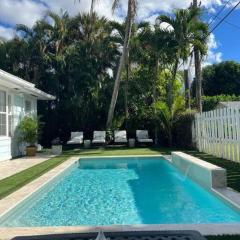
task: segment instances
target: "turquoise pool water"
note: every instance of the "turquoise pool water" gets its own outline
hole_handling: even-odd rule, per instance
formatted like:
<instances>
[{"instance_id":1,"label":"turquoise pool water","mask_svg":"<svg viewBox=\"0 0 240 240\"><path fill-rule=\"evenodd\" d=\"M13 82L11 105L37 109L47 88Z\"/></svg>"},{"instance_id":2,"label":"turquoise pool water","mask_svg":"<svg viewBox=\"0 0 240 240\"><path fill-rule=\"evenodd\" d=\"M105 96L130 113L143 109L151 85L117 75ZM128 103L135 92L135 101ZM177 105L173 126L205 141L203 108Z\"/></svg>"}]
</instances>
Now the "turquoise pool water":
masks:
<instances>
[{"instance_id":1,"label":"turquoise pool water","mask_svg":"<svg viewBox=\"0 0 240 240\"><path fill-rule=\"evenodd\" d=\"M240 222L240 213L234 210L222 201L182 174L166 160L154 157L128 158L111 158L88 159L82 160L74 167L66 172L58 181L39 193L34 197L30 199L0 223L3 226L60 226L93 225L132 224L162 224L185 223L233 223Z\"/></svg>"}]
</instances>

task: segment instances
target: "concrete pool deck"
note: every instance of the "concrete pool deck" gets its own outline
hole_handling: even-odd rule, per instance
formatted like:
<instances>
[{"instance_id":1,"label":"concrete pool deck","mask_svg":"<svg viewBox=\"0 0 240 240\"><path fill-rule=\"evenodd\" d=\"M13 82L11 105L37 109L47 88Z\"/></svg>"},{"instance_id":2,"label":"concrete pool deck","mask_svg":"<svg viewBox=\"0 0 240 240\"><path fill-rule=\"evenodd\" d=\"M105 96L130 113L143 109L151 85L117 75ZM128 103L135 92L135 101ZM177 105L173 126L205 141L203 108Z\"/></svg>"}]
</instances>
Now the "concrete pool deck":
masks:
<instances>
[{"instance_id":1,"label":"concrete pool deck","mask_svg":"<svg viewBox=\"0 0 240 240\"><path fill-rule=\"evenodd\" d=\"M100 230L107 232L135 231L156 231L179 230L192 230L199 231L203 235L207 236L222 235L236 235L240 234L240 224L157 224L153 225L149 224L150 225L116 225L96 227L94 226L84 226L62 227L35 227L31 228L27 227L15 228L0 228L0 240L10 240L16 237L43 235L57 234L80 233L98 232Z\"/></svg>"},{"instance_id":2,"label":"concrete pool deck","mask_svg":"<svg viewBox=\"0 0 240 240\"><path fill-rule=\"evenodd\" d=\"M38 153L37 156L33 157L23 157L15 159L10 160L0 161L0 180L4 179L31 167L38 164L48 160L51 158L57 156L45 153Z\"/></svg>"},{"instance_id":3,"label":"concrete pool deck","mask_svg":"<svg viewBox=\"0 0 240 240\"><path fill-rule=\"evenodd\" d=\"M27 236L49 234L73 233L90 232L95 232L101 229L104 231L142 231L146 230L148 231L171 230L195 230L199 231L202 235L212 235L235 234L240 234L240 224L162 224L134 225L116 225L99 227L89 226L55 227L22 227L0 228L0 240L7 240L12 239L17 236ZM26 199L45 185L65 171L68 168L72 166L75 162L81 158L85 159L89 157L85 157L75 156L77 157L72 157L66 161L43 175L0 201L0 217L4 215L8 212ZM229 202L229 198L234 203L236 207L239 207L238 203L240 202L240 193L233 191L229 188L214 189L220 196L224 196ZM150 156L158 157L163 155L152 155ZM116 156L108 156L111 157L118 157ZM135 158L139 156L134 155ZM169 161L171 159L166 159ZM101 156L100 158L105 156Z\"/></svg>"}]
</instances>

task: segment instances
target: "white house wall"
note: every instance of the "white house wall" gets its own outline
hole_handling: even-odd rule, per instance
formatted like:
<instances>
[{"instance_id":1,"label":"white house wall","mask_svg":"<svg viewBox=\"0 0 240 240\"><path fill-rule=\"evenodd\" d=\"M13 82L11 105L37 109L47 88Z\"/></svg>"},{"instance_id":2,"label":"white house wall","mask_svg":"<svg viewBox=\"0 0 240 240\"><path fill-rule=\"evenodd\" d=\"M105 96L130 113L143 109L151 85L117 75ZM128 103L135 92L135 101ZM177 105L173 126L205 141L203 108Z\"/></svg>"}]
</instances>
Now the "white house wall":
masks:
<instances>
[{"instance_id":1,"label":"white house wall","mask_svg":"<svg viewBox=\"0 0 240 240\"><path fill-rule=\"evenodd\" d=\"M25 100L29 100L31 103L31 112L27 114L29 114L37 116L37 99L31 96L25 95L20 93L7 91L7 94L12 96L12 136L4 137L0 137L0 161L10 159L13 157L19 156L24 154L24 152L25 146L19 142L19 139L18 134L16 130L20 122L26 114L25 109ZM2 90L6 91L6 88ZM2 89L1 86L0 89Z\"/></svg>"},{"instance_id":2,"label":"white house wall","mask_svg":"<svg viewBox=\"0 0 240 240\"><path fill-rule=\"evenodd\" d=\"M11 157L11 138L9 137L0 137L0 161L2 161L6 160L11 159L12 155Z\"/></svg>"},{"instance_id":3,"label":"white house wall","mask_svg":"<svg viewBox=\"0 0 240 240\"><path fill-rule=\"evenodd\" d=\"M37 100L34 98L30 96L24 95L14 94L13 113L13 133L11 147L12 156L14 157L22 155L26 154L25 153L25 144L19 142L19 136L17 131L16 130L20 122L26 114L25 107L25 101L27 100L31 102L31 111L29 114L33 116L33 115L36 116L37 114Z\"/></svg>"}]
</instances>

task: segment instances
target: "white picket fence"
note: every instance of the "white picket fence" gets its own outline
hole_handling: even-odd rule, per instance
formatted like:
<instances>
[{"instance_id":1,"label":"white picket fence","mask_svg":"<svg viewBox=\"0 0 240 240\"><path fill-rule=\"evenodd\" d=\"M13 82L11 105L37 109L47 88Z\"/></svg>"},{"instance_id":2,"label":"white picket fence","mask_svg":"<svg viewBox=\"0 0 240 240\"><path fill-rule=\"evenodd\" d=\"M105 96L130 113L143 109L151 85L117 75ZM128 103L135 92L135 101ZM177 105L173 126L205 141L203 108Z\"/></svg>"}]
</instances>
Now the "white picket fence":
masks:
<instances>
[{"instance_id":1,"label":"white picket fence","mask_svg":"<svg viewBox=\"0 0 240 240\"><path fill-rule=\"evenodd\" d=\"M196 114L194 123L193 128L193 138L199 151L211 154L215 156L238 162L240 162L240 108L222 108L200 114Z\"/></svg>"}]
</instances>

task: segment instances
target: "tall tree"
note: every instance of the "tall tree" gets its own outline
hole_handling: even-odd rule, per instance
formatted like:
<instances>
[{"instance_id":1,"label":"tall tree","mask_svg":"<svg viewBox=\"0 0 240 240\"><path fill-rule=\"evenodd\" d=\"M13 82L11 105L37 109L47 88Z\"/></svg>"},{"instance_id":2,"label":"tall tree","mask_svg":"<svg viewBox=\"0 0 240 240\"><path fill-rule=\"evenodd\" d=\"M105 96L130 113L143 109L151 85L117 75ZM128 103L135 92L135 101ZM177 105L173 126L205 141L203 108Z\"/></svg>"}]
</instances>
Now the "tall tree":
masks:
<instances>
[{"instance_id":1,"label":"tall tree","mask_svg":"<svg viewBox=\"0 0 240 240\"><path fill-rule=\"evenodd\" d=\"M227 62L222 62L217 64L209 65L203 68L203 91L204 95L209 96L222 95L220 94L231 95L240 95L240 64L236 62L232 61L225 61Z\"/></svg>"},{"instance_id":2,"label":"tall tree","mask_svg":"<svg viewBox=\"0 0 240 240\"><path fill-rule=\"evenodd\" d=\"M170 17L166 15L161 15L157 18L162 22L168 23L173 29L172 32L172 46L171 48L175 59L172 70L172 78L169 83L168 96L168 104L171 109L173 101L173 83L176 77L179 66L180 61L186 62L190 54L192 46L196 46L197 49L204 54L206 51L206 35L208 32L208 28L206 24L200 21L196 21L196 19L201 13L199 8L191 8L189 9L182 9L176 10L174 16Z\"/></svg>"},{"instance_id":3,"label":"tall tree","mask_svg":"<svg viewBox=\"0 0 240 240\"><path fill-rule=\"evenodd\" d=\"M195 44L194 47L194 55L195 69L196 87L196 94L197 110L200 112L202 112L202 76L201 59L201 52L198 46L198 45ZM198 2L197 0L193 0L192 8L194 9L198 9ZM195 19L196 22L200 21L199 20L199 16L196 16ZM206 43L206 40L205 41Z\"/></svg>"},{"instance_id":4,"label":"tall tree","mask_svg":"<svg viewBox=\"0 0 240 240\"><path fill-rule=\"evenodd\" d=\"M114 114L114 112L118 96L122 72L122 71L124 67L129 50L129 45L131 34L133 22L136 12L137 4L137 0L128 0L128 9L126 21L126 27L125 32L124 43L120 60L116 76L110 105L109 109L106 127L107 129L111 128ZM119 0L114 0L113 5L113 10L117 8L119 3Z\"/></svg>"},{"instance_id":5,"label":"tall tree","mask_svg":"<svg viewBox=\"0 0 240 240\"><path fill-rule=\"evenodd\" d=\"M152 83L152 90L153 106L155 121L157 118L156 114L157 116L156 104L158 96L157 91L157 86L159 83L159 78L161 70L165 68L165 66L169 63L168 52L167 48L170 47L166 44L169 37L168 31L161 29L159 25L155 24L153 28L149 23L145 23L143 31L139 34L139 36L142 48L147 52L149 57L149 61L151 68L152 72L154 72L154 77ZM157 126L158 122L156 120L155 122L155 144L157 144L158 137L157 134Z\"/></svg>"}]
</instances>

